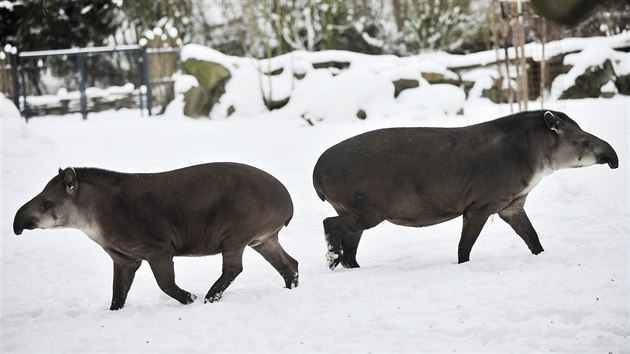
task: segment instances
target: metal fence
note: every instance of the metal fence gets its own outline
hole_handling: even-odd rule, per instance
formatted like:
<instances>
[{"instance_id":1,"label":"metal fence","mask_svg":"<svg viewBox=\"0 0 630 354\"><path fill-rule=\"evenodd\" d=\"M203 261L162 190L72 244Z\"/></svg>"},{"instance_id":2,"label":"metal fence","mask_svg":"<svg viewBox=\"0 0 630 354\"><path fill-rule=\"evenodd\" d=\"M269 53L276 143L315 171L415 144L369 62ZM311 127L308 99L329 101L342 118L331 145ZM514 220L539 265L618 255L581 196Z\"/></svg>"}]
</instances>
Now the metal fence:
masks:
<instances>
[{"instance_id":1,"label":"metal fence","mask_svg":"<svg viewBox=\"0 0 630 354\"><path fill-rule=\"evenodd\" d=\"M179 48L149 48L139 45L115 46L20 52L15 47L5 46L4 51L0 51L0 91L12 100L21 113L27 120L31 117L46 114L59 114L80 112L85 120L88 113L104 109L126 107L139 107L143 115L145 109L150 116L154 114L154 99L157 99L162 113L173 96L173 73L180 67ZM87 84L90 73L86 68L86 61L93 57L107 55L111 56L116 54L126 54L129 59L130 71L136 77L127 80L134 88L120 95L114 103L109 99L90 94ZM74 62L74 72L78 85L78 95L70 94L62 100L44 105L41 96L37 95L27 79L29 68L37 67L43 61L51 58L60 58Z\"/></svg>"}]
</instances>

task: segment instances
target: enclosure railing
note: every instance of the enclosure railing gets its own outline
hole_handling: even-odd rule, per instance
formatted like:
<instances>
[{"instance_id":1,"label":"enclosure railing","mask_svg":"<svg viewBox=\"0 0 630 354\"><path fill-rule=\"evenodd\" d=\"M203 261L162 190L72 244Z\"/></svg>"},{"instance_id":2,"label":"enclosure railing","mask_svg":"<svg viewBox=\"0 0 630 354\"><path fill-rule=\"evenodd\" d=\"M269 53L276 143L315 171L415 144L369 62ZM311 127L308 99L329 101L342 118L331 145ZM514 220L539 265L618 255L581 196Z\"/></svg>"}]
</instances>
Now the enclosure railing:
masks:
<instances>
[{"instance_id":1,"label":"enclosure railing","mask_svg":"<svg viewBox=\"0 0 630 354\"><path fill-rule=\"evenodd\" d=\"M171 62L176 61L175 66L179 67L179 48L151 48L141 45L121 45L117 46L110 46L22 52L17 51L15 47L6 47L0 59L0 88L2 92L9 95L20 112L27 120L31 117L33 112L29 109L25 63L53 57L74 58L79 93L80 109L83 119L87 119L88 109L88 98L86 94L86 80L89 73L86 69L86 58L98 55L105 55L115 53L129 53L134 63L137 79L133 80L138 92L138 106L142 112L146 109L149 116L153 114L153 86L156 86L161 97L169 96L163 86L173 84L172 72L153 69L164 67L164 60ZM168 98L162 98L163 111ZM161 57L167 55L167 60Z\"/></svg>"}]
</instances>

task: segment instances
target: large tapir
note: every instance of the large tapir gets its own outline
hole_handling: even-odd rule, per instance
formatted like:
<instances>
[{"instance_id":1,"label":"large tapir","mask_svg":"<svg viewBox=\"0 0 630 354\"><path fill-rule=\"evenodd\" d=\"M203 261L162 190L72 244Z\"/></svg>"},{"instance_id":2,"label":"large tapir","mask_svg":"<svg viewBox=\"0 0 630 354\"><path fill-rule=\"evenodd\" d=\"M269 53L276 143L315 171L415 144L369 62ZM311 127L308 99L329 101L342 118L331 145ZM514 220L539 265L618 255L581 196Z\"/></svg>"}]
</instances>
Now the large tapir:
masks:
<instances>
[{"instance_id":1,"label":"large tapir","mask_svg":"<svg viewBox=\"0 0 630 354\"><path fill-rule=\"evenodd\" d=\"M183 304L189 304L195 300L196 296L176 286L172 257L177 256L201 256L221 253L223 258L222 274L206 295L205 302L217 301L242 270L242 255L246 246L250 246L264 257L283 277L287 288L298 286L298 262L286 253L278 242L278 233L293 217L293 205L288 191L277 179L265 172L247 165L234 163L209 163L161 173L147 174L127 174L91 168L65 168L47 184L42 192L18 210L13 225L15 234L20 235L24 229L73 228L81 230L102 247L110 256L114 262L113 293L110 310L122 309L137 269L143 260L148 262L160 288L167 294Z\"/></svg>"},{"instance_id":2,"label":"large tapir","mask_svg":"<svg viewBox=\"0 0 630 354\"><path fill-rule=\"evenodd\" d=\"M533 111L520 113L487 122L460 128L397 128L376 130L353 137L333 146L323 153L317 162L313 174L313 183L318 196L332 205L339 216L324 219L324 229L328 246L327 258L329 267L333 269L340 263L346 267L358 267L356 252L363 231L371 228L386 220L399 225L419 227L440 223L463 215L463 226L458 248L458 263L468 262L471 250L489 216L498 213L525 242L534 255L543 251L539 239L524 210L524 204L528 194L543 177L558 169L581 167L606 163L613 169L618 167L618 155L608 143L582 130L577 123L563 113L554 111Z\"/></svg>"}]
</instances>

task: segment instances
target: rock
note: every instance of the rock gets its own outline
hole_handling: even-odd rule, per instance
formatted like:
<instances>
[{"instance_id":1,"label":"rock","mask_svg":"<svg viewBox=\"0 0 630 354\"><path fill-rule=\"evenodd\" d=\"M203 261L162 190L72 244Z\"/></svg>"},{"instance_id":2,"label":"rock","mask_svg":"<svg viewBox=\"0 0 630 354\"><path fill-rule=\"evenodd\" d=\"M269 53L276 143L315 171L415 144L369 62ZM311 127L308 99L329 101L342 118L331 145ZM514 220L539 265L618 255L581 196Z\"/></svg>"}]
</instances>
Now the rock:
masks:
<instances>
[{"instance_id":1,"label":"rock","mask_svg":"<svg viewBox=\"0 0 630 354\"><path fill-rule=\"evenodd\" d=\"M394 97L398 97L401 92L406 89L414 88L419 87L419 80L411 79L398 79L400 80L393 81L393 82L395 89Z\"/></svg>"},{"instance_id":2,"label":"rock","mask_svg":"<svg viewBox=\"0 0 630 354\"><path fill-rule=\"evenodd\" d=\"M449 84L457 86L460 86L462 82L458 77L457 79L453 78L447 78L444 74L440 73L426 72L421 72L421 76L431 84ZM456 76L458 75L450 72L449 72Z\"/></svg>"},{"instance_id":3,"label":"rock","mask_svg":"<svg viewBox=\"0 0 630 354\"><path fill-rule=\"evenodd\" d=\"M235 107L232 105L230 105L227 110L226 114L227 114L226 116L228 117L235 113L236 111Z\"/></svg>"},{"instance_id":4,"label":"rock","mask_svg":"<svg viewBox=\"0 0 630 354\"><path fill-rule=\"evenodd\" d=\"M616 77L615 84L617 88L619 94L626 95L630 95L630 74L626 75L620 75Z\"/></svg>"},{"instance_id":5,"label":"rock","mask_svg":"<svg viewBox=\"0 0 630 354\"><path fill-rule=\"evenodd\" d=\"M200 87L193 87L184 93L185 104L184 107L184 114L191 117L197 117L208 116L213 106L225 92L225 86L227 82L231 77L230 71L222 65L217 63L195 59L188 59L183 63L184 73L194 76L199 83Z\"/></svg>"},{"instance_id":6,"label":"rock","mask_svg":"<svg viewBox=\"0 0 630 354\"><path fill-rule=\"evenodd\" d=\"M282 73L284 70L284 68L282 67L279 68L268 72L263 73L264 75L271 76L276 76L282 74Z\"/></svg>"},{"instance_id":7,"label":"rock","mask_svg":"<svg viewBox=\"0 0 630 354\"><path fill-rule=\"evenodd\" d=\"M367 114L366 113L363 109L359 109L357 113L356 114L357 118L362 119L360 120L365 120L367 118Z\"/></svg>"},{"instance_id":8,"label":"rock","mask_svg":"<svg viewBox=\"0 0 630 354\"><path fill-rule=\"evenodd\" d=\"M335 68L341 70L348 69L350 66L350 62L333 61L329 61L327 62L313 63L313 68L318 69L331 68Z\"/></svg>"},{"instance_id":9,"label":"rock","mask_svg":"<svg viewBox=\"0 0 630 354\"><path fill-rule=\"evenodd\" d=\"M211 92L218 86L222 84L224 85L231 76L230 71L222 65L217 63L195 59L187 59L183 65L184 71L188 74L195 76L202 87Z\"/></svg>"},{"instance_id":10,"label":"rock","mask_svg":"<svg viewBox=\"0 0 630 354\"><path fill-rule=\"evenodd\" d=\"M289 102L290 98L291 97L287 97L283 99L278 100L268 99L265 97L263 97L263 102L264 100L265 105L270 111L272 110L279 109L285 106Z\"/></svg>"},{"instance_id":11,"label":"rock","mask_svg":"<svg viewBox=\"0 0 630 354\"><path fill-rule=\"evenodd\" d=\"M212 103L207 90L201 87L192 87L184 93L184 113L186 116L195 118L208 116L212 107Z\"/></svg>"},{"instance_id":12,"label":"rock","mask_svg":"<svg viewBox=\"0 0 630 354\"><path fill-rule=\"evenodd\" d=\"M593 98L601 97L601 88L610 81L614 81L615 75L611 60L607 60L600 66L592 66L587 68L584 73L577 77L573 86L570 87L561 94L559 98L564 99Z\"/></svg>"}]
</instances>

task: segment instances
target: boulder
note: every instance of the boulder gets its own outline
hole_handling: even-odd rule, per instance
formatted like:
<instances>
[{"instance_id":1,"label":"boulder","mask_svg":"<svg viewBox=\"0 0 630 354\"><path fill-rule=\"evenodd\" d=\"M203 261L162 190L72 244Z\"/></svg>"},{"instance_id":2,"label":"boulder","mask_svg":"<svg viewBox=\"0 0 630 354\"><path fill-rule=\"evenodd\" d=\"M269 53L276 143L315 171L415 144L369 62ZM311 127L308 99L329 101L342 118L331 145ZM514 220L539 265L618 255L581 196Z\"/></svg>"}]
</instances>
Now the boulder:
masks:
<instances>
[{"instance_id":1,"label":"boulder","mask_svg":"<svg viewBox=\"0 0 630 354\"><path fill-rule=\"evenodd\" d=\"M413 79L400 79L393 81L393 83L395 88L394 97L398 97L401 92L406 89L414 88L419 87L420 83L419 84L419 80Z\"/></svg>"},{"instance_id":2,"label":"boulder","mask_svg":"<svg viewBox=\"0 0 630 354\"><path fill-rule=\"evenodd\" d=\"M212 107L212 104L207 90L201 87L192 87L184 93L184 114L189 117L195 118L208 116Z\"/></svg>"},{"instance_id":3,"label":"boulder","mask_svg":"<svg viewBox=\"0 0 630 354\"><path fill-rule=\"evenodd\" d=\"M185 102L184 109L184 114L191 117L197 117L208 116L214 105L225 92L225 85L231 77L231 73L227 68L220 64L213 62L194 59L188 59L183 63L184 73L194 76L197 80L200 86L190 88L184 95Z\"/></svg>"},{"instance_id":4,"label":"boulder","mask_svg":"<svg viewBox=\"0 0 630 354\"><path fill-rule=\"evenodd\" d=\"M611 60L605 60L602 65L588 67L583 74L579 75L575 80L575 83L561 94L559 98L564 99L593 98L601 97L601 88L610 81L615 81L615 75Z\"/></svg>"}]
</instances>

